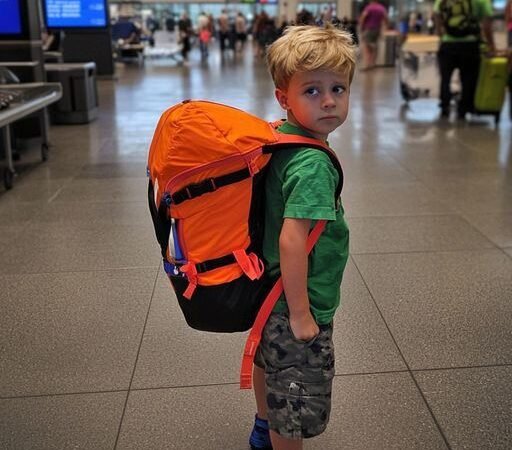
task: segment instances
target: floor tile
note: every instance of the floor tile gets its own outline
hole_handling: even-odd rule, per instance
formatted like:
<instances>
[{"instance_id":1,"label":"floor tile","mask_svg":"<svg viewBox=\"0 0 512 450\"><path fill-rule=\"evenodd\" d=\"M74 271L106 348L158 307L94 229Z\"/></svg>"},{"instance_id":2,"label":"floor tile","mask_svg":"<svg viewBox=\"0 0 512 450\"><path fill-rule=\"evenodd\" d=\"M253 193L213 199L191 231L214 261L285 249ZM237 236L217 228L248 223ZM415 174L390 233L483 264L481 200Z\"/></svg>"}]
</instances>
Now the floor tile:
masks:
<instances>
[{"instance_id":1,"label":"floor tile","mask_svg":"<svg viewBox=\"0 0 512 450\"><path fill-rule=\"evenodd\" d=\"M458 182L462 188L468 183L485 186L492 185L498 185L504 188L512 187L512 176L509 171L500 166L494 167L483 167L480 165L473 167L459 167L450 169L444 168L427 169L423 165L419 165L408 169L412 174L428 186L436 186L439 184Z\"/></svg>"},{"instance_id":2,"label":"floor tile","mask_svg":"<svg viewBox=\"0 0 512 450\"><path fill-rule=\"evenodd\" d=\"M5 246L9 245L22 231L24 224L16 225L0 225L0 251Z\"/></svg>"},{"instance_id":3,"label":"floor tile","mask_svg":"<svg viewBox=\"0 0 512 450\"><path fill-rule=\"evenodd\" d=\"M35 207L42 203L47 203L56 197L63 188L72 178L66 178L46 180L38 180L24 177L15 177L13 189L8 191L0 192L0 199L6 204L26 204L25 207L29 207L30 204Z\"/></svg>"},{"instance_id":4,"label":"floor tile","mask_svg":"<svg viewBox=\"0 0 512 450\"><path fill-rule=\"evenodd\" d=\"M101 225L106 226L121 225L144 226L148 228L152 226L151 218L147 201L141 202L103 202L89 203L85 209L83 203L74 201L66 202L62 201L60 202L54 201L39 208L33 211L32 223L51 225L59 224L71 227L87 225L88 226L94 226Z\"/></svg>"},{"instance_id":5,"label":"floor tile","mask_svg":"<svg viewBox=\"0 0 512 450\"><path fill-rule=\"evenodd\" d=\"M353 258L409 366L414 369L431 368L445 368L475 365L512 363L512 347L510 343L510 318L512 314L512 276L512 261L499 250L482 250L458 252L393 254L381 255L354 255Z\"/></svg>"},{"instance_id":6,"label":"floor tile","mask_svg":"<svg viewBox=\"0 0 512 450\"><path fill-rule=\"evenodd\" d=\"M144 177L146 173L146 164L142 164L139 162L123 162L115 164L113 163L99 164L85 164L76 178L91 178L95 179L114 178L131 178Z\"/></svg>"},{"instance_id":7,"label":"floor tile","mask_svg":"<svg viewBox=\"0 0 512 450\"><path fill-rule=\"evenodd\" d=\"M469 223L481 232L499 247L512 247L512 213L506 213L502 214L469 214L465 216Z\"/></svg>"},{"instance_id":8,"label":"floor tile","mask_svg":"<svg viewBox=\"0 0 512 450\"><path fill-rule=\"evenodd\" d=\"M463 142L454 142L443 138L435 140L426 140L422 143L417 141L416 135L408 146L407 139L404 139L401 146L397 147L395 151L388 152L402 165L413 172L420 172L423 170L466 170L479 168L496 169L501 166L496 156L498 149L496 148L485 152L474 150L470 148L467 139Z\"/></svg>"},{"instance_id":9,"label":"floor tile","mask_svg":"<svg viewBox=\"0 0 512 450\"><path fill-rule=\"evenodd\" d=\"M512 409L512 366L472 368L457 370L441 370L421 372L416 372L414 375L430 407L446 437L452 449L491 450L509 450L512 446L512 432L510 418L510 413Z\"/></svg>"},{"instance_id":10,"label":"floor tile","mask_svg":"<svg viewBox=\"0 0 512 450\"><path fill-rule=\"evenodd\" d=\"M0 447L5 450L24 449L87 449L103 450L112 449L115 443L127 393L122 391L114 393L103 393L59 396L0 399Z\"/></svg>"},{"instance_id":11,"label":"floor tile","mask_svg":"<svg viewBox=\"0 0 512 450\"><path fill-rule=\"evenodd\" d=\"M12 201L7 201L7 197L4 197L2 193L0 193L0 225L4 226L8 226L21 227L29 222L32 217L33 217L34 211L31 207L21 203Z\"/></svg>"},{"instance_id":12,"label":"floor tile","mask_svg":"<svg viewBox=\"0 0 512 450\"><path fill-rule=\"evenodd\" d=\"M156 268L161 259L159 247L154 236L152 225L149 221L146 225L130 225L114 223L108 227L106 223L71 223L72 227L66 223L31 223L12 241L12 245L5 249L4 254L5 261L0 268L0 273L37 273L48 272L100 270L118 268L151 267Z\"/></svg>"},{"instance_id":13,"label":"floor tile","mask_svg":"<svg viewBox=\"0 0 512 450\"><path fill-rule=\"evenodd\" d=\"M356 158L353 163L351 159L347 158L341 151L340 157L344 173L345 183L349 186L353 184L379 184L403 182L407 183L417 181L417 178L410 172L396 162L393 161L389 163L385 160L379 163L375 162L374 163L362 162Z\"/></svg>"},{"instance_id":14,"label":"floor tile","mask_svg":"<svg viewBox=\"0 0 512 450\"><path fill-rule=\"evenodd\" d=\"M222 334L202 332L190 328L186 323L168 279L160 272L157 288L154 294L133 381L133 388L189 386L225 383L238 383L241 359L247 333Z\"/></svg>"},{"instance_id":15,"label":"floor tile","mask_svg":"<svg viewBox=\"0 0 512 450\"><path fill-rule=\"evenodd\" d=\"M512 213L512 203L510 199L512 195L512 187L499 182L492 184L484 184L477 182L470 182L445 180L445 182L434 185L430 187L432 193L438 200L447 204L455 210L467 214Z\"/></svg>"},{"instance_id":16,"label":"floor tile","mask_svg":"<svg viewBox=\"0 0 512 450\"><path fill-rule=\"evenodd\" d=\"M255 410L252 391L241 391L236 384L229 385L199 386L193 388L157 389L134 391L130 393L118 443L117 450L139 449L152 450L183 450L187 449L202 450L239 450L248 448L248 436L253 425Z\"/></svg>"},{"instance_id":17,"label":"floor tile","mask_svg":"<svg viewBox=\"0 0 512 450\"><path fill-rule=\"evenodd\" d=\"M411 450L446 450L447 447L413 381L408 373L336 377L333 388L333 406L329 427L309 448L319 448L331 450L345 449L360 450L404 449Z\"/></svg>"},{"instance_id":18,"label":"floor tile","mask_svg":"<svg viewBox=\"0 0 512 450\"><path fill-rule=\"evenodd\" d=\"M118 449L157 449L161 448L206 450L211 449L236 450L246 448L255 410L251 391L240 391L237 385L226 385L132 391L130 395L118 445ZM335 377L333 389L333 407L327 431L319 437L305 442L305 449L320 448L330 450L345 448L356 450L379 450L384 448L431 449L445 450L446 447L409 375L404 373L364 376L349 376Z\"/></svg>"},{"instance_id":19,"label":"floor tile","mask_svg":"<svg viewBox=\"0 0 512 450\"><path fill-rule=\"evenodd\" d=\"M494 244L465 220L455 215L434 215L428 216L376 217L356 217L348 219L351 232L351 254L368 253L378 253L424 251L442 251L487 248L495 248Z\"/></svg>"},{"instance_id":20,"label":"floor tile","mask_svg":"<svg viewBox=\"0 0 512 450\"><path fill-rule=\"evenodd\" d=\"M334 328L333 339L335 347L336 367L336 374L362 373L405 370L406 367L394 343L384 322L358 272L353 263L349 260L342 284L342 295L341 306L338 310L334 319Z\"/></svg>"},{"instance_id":21,"label":"floor tile","mask_svg":"<svg viewBox=\"0 0 512 450\"><path fill-rule=\"evenodd\" d=\"M362 184L346 185L342 194L342 199L345 210L348 217L419 215L444 214L453 212L453 210L441 200L435 198L432 194L425 186L420 183L395 183L391 184L376 184L366 185Z\"/></svg>"},{"instance_id":22,"label":"floor tile","mask_svg":"<svg viewBox=\"0 0 512 450\"><path fill-rule=\"evenodd\" d=\"M147 201L147 186L148 182L145 176L145 168L141 172L141 177L137 178L83 179L77 179L73 180L64 187L55 198L55 202L66 201L85 202L124 201L128 202L139 201Z\"/></svg>"},{"instance_id":23,"label":"floor tile","mask_svg":"<svg viewBox=\"0 0 512 450\"><path fill-rule=\"evenodd\" d=\"M156 274L155 270L138 270L113 271L10 276L0 276L0 296L2 307L0 318L0 397L85 392L128 388L136 358Z\"/></svg>"},{"instance_id":24,"label":"floor tile","mask_svg":"<svg viewBox=\"0 0 512 450\"><path fill-rule=\"evenodd\" d=\"M61 162L59 157L54 159L50 159L43 164L36 164L28 168L19 169L20 174L20 182L24 182L21 179L26 180L30 179L30 181L39 180L43 181L47 180L70 179L74 178L80 171L83 164L79 161Z\"/></svg>"}]
</instances>

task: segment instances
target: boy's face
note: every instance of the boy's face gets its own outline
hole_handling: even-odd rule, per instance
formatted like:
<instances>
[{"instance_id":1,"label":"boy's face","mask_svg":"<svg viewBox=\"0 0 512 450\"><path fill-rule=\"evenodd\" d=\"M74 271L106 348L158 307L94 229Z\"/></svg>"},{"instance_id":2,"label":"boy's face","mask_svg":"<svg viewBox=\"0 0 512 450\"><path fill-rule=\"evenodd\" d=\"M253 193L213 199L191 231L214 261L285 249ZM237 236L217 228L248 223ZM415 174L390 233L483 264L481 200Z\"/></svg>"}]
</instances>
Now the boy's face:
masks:
<instances>
[{"instance_id":1,"label":"boy's face","mask_svg":"<svg viewBox=\"0 0 512 450\"><path fill-rule=\"evenodd\" d=\"M329 134L345 122L348 113L350 84L349 74L337 73L321 70L306 72L298 72L293 75L287 88L282 90L278 88L275 92L276 97L282 108L287 111L287 118L289 122L302 128L316 138L322 140L326 140Z\"/></svg>"}]
</instances>

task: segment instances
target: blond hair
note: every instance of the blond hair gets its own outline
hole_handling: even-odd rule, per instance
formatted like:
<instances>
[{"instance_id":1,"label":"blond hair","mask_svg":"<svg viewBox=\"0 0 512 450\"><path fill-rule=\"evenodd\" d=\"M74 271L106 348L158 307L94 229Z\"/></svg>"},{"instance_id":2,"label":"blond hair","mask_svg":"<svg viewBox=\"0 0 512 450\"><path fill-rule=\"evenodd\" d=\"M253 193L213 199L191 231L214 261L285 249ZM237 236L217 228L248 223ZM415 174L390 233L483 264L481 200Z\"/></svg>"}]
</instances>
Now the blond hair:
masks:
<instances>
[{"instance_id":1,"label":"blond hair","mask_svg":"<svg viewBox=\"0 0 512 450\"><path fill-rule=\"evenodd\" d=\"M351 34L336 28L329 23L322 27L308 25L288 27L280 38L268 47L266 59L269 70L276 87L282 89L287 88L288 84L294 73L318 70L327 70L339 73L348 73L351 82L354 74L356 58L356 49Z\"/></svg>"}]
</instances>

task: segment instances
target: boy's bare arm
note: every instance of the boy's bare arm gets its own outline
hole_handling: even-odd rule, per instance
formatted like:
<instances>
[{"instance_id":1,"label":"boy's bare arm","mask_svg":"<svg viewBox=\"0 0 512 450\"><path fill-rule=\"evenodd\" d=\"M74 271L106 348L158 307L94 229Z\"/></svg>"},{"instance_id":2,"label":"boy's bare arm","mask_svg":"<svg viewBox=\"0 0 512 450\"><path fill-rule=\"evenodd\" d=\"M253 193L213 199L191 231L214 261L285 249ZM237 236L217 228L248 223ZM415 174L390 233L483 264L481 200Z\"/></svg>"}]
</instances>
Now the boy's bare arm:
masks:
<instances>
[{"instance_id":1,"label":"boy's bare arm","mask_svg":"<svg viewBox=\"0 0 512 450\"><path fill-rule=\"evenodd\" d=\"M283 285L290 316L290 325L293 333L296 338L302 340L307 341L313 338L318 334L319 330L317 323L311 313L307 288L308 258L306 247L306 243L310 228L311 222L309 219L299 219L285 218L281 231L279 240L280 260L280 266L282 275Z\"/></svg>"}]
</instances>

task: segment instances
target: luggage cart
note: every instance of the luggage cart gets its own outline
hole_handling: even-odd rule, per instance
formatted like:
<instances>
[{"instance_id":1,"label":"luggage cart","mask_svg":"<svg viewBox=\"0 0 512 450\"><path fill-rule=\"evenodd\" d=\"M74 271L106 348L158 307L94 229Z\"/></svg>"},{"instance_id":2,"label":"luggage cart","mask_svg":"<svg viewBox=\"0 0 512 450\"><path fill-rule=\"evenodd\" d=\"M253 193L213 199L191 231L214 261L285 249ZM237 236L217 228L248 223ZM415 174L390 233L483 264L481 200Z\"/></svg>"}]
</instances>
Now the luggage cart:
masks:
<instances>
[{"instance_id":1,"label":"luggage cart","mask_svg":"<svg viewBox=\"0 0 512 450\"><path fill-rule=\"evenodd\" d=\"M399 51L399 80L400 90L402 97L406 103L419 98L436 98L439 93L439 76L437 62L437 53L439 46L439 40L438 36L409 35Z\"/></svg>"},{"instance_id":2,"label":"luggage cart","mask_svg":"<svg viewBox=\"0 0 512 450\"><path fill-rule=\"evenodd\" d=\"M3 181L6 189L12 188L15 174L14 161L11 145L10 125L20 119L28 116L34 113L38 113L42 132L41 157L43 161L47 161L49 148L47 131L48 127L48 119L46 111L47 106L59 100L62 95L62 86L58 83L24 83L22 84L10 84L0 85L0 89L5 93L9 93L13 96L12 103L0 112L0 131L6 162L3 173Z\"/></svg>"},{"instance_id":3,"label":"luggage cart","mask_svg":"<svg viewBox=\"0 0 512 450\"><path fill-rule=\"evenodd\" d=\"M407 39L402 46L399 56L399 75L400 91L403 98L407 105L409 101L421 98L427 98L438 99L440 92L440 78L437 55L440 43L439 37L427 35L409 35ZM457 69L452 76L451 86L452 102L458 102L461 90Z\"/></svg>"}]
</instances>

